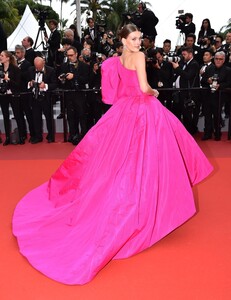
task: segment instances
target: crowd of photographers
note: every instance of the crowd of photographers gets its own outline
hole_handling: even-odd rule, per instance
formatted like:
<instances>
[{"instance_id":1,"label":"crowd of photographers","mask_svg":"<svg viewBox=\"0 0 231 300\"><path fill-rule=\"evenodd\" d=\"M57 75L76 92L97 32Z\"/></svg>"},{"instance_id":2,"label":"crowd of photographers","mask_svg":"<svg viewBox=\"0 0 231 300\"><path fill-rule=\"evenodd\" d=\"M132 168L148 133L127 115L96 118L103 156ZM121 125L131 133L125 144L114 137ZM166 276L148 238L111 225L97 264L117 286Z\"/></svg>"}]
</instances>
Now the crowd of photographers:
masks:
<instances>
[{"instance_id":1,"label":"crowd of photographers","mask_svg":"<svg viewBox=\"0 0 231 300\"><path fill-rule=\"evenodd\" d=\"M14 53L1 48L0 61L0 104L3 116L5 133L6 138L2 145L12 144L9 108L11 104L18 131L17 144L24 144L27 138L31 144L35 144L43 141L43 126L42 115L44 114L48 133L46 138L49 143L55 142L55 133L52 107L54 103L61 101L61 113L57 118L67 117L69 133L68 140L76 146L89 129L96 123L109 107L102 103L100 90L101 84L101 63L109 57L122 55L123 45L115 33L95 24L93 18L87 18L87 27L80 38L74 24L65 30L62 39L56 20L50 20L49 25L51 32L50 36L44 35L47 51L40 53L33 49L33 39L27 36L22 41L21 45L16 45ZM231 88L231 32L227 32L225 40L212 29L209 19L204 19L197 39L195 33L196 28L193 19L193 15L189 13L177 17L176 27L184 37L184 44L172 51L171 41L167 38L161 47L156 47L155 43L157 18L143 3L139 3L137 12L132 14L124 13L124 21L134 23L141 28L143 35L141 51L145 52L147 75L150 86L159 90L159 100L181 120L189 132L193 135L198 131L198 118L203 115L205 119L203 140L211 139L220 140L221 136L221 128L224 122L221 115L222 107L224 107L225 117L230 118L230 94L227 88Z\"/></svg>"}]
</instances>

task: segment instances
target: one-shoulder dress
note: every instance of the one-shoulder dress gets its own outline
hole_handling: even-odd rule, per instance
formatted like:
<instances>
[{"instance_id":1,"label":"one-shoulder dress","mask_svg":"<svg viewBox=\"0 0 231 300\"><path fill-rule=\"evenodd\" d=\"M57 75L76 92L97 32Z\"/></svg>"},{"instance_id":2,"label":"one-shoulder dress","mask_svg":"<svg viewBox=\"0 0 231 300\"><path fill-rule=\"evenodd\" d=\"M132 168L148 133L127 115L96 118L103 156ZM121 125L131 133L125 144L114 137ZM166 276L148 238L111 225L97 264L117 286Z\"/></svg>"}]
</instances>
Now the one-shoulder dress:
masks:
<instances>
[{"instance_id":1,"label":"one-shoulder dress","mask_svg":"<svg viewBox=\"0 0 231 300\"><path fill-rule=\"evenodd\" d=\"M136 71L124 68L118 56L105 60L102 66L102 97L105 102L113 105L87 134L51 177L49 181L31 191L22 198L17 205L13 217L13 233L17 238L20 251L36 269L52 279L65 284L84 284L90 281L110 260L130 257L151 246L194 215L195 209L192 186L207 177L213 168L193 138L186 130L178 119L160 103L157 98L143 93L140 88Z\"/></svg>"}]
</instances>

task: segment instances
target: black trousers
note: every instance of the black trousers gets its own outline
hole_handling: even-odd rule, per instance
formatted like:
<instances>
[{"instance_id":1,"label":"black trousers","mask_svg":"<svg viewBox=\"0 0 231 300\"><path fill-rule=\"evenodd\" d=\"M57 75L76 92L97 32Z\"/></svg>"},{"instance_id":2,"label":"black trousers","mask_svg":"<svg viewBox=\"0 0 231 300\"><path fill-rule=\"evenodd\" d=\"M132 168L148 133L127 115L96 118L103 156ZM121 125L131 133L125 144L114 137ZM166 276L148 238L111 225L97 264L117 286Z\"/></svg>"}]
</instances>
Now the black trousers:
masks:
<instances>
[{"instance_id":1,"label":"black trousers","mask_svg":"<svg viewBox=\"0 0 231 300\"><path fill-rule=\"evenodd\" d=\"M20 114L20 96L8 95L1 95L0 98L0 104L3 116L3 117L5 132L7 138L10 138L11 130L11 124L9 110L9 106L11 105L13 112L14 118L15 118L18 129L20 139L22 136L23 138L23 120Z\"/></svg>"},{"instance_id":2,"label":"black trousers","mask_svg":"<svg viewBox=\"0 0 231 300\"><path fill-rule=\"evenodd\" d=\"M197 127L199 118L200 107L200 103L198 99L198 94L194 95L193 93L192 97L191 97L195 104L194 107L188 105L184 105L186 104L186 100L189 99L189 95L186 91L186 93L182 92L179 92L178 95L177 99L173 99L174 102L173 105L172 111L176 116L179 119L183 122L183 124L189 133L192 134L196 133L198 129Z\"/></svg>"},{"instance_id":3,"label":"black trousers","mask_svg":"<svg viewBox=\"0 0 231 300\"><path fill-rule=\"evenodd\" d=\"M205 124L204 133L208 135L211 135L214 130L215 137L216 136L220 136L221 132L221 110L222 102L220 98L219 100L219 92L215 92L214 94L209 91L206 96L206 97L203 98L203 106L204 110ZM218 102L221 101L221 103Z\"/></svg>"},{"instance_id":4,"label":"black trousers","mask_svg":"<svg viewBox=\"0 0 231 300\"><path fill-rule=\"evenodd\" d=\"M85 92L75 91L73 92L69 92L65 93L65 100L67 111L67 117L69 128L69 132L71 136L79 135L79 123L80 125L81 134L82 138L87 132L86 113L86 99Z\"/></svg>"},{"instance_id":5,"label":"black trousers","mask_svg":"<svg viewBox=\"0 0 231 300\"><path fill-rule=\"evenodd\" d=\"M101 118L103 112L102 105L102 98L101 93L97 91L98 92L88 92L86 97L87 109L87 126L88 130L97 123L100 118Z\"/></svg>"},{"instance_id":6,"label":"black trousers","mask_svg":"<svg viewBox=\"0 0 231 300\"><path fill-rule=\"evenodd\" d=\"M48 133L48 137L52 139L54 136L53 116L53 112L51 100L50 95L46 94L46 95L35 100L33 96L32 97L31 103L33 120L34 132L34 137L39 139L42 138L43 131L43 127L42 114L44 114L46 121L46 125Z\"/></svg>"},{"instance_id":7,"label":"black trousers","mask_svg":"<svg viewBox=\"0 0 231 300\"><path fill-rule=\"evenodd\" d=\"M24 116L26 116L26 118L29 128L30 135L32 138L35 134L34 130L33 119L31 103L31 97L30 95L25 93L20 95L20 116L23 122L23 136L27 137L27 129L26 122Z\"/></svg>"}]
</instances>

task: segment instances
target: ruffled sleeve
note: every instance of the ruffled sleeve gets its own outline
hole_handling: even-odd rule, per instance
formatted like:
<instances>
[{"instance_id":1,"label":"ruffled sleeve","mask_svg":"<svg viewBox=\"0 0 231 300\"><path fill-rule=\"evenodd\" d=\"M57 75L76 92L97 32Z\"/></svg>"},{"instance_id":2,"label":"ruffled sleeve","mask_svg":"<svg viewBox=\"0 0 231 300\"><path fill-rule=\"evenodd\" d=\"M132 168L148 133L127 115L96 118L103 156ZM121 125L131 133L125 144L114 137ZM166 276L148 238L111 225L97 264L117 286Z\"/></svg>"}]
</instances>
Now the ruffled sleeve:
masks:
<instances>
[{"instance_id":1,"label":"ruffled sleeve","mask_svg":"<svg viewBox=\"0 0 231 300\"><path fill-rule=\"evenodd\" d=\"M101 69L102 81L101 80L102 95L102 99L104 103L109 104L114 104L117 99L118 84L119 84L120 79L118 71L118 57L112 57L103 62Z\"/></svg>"}]
</instances>

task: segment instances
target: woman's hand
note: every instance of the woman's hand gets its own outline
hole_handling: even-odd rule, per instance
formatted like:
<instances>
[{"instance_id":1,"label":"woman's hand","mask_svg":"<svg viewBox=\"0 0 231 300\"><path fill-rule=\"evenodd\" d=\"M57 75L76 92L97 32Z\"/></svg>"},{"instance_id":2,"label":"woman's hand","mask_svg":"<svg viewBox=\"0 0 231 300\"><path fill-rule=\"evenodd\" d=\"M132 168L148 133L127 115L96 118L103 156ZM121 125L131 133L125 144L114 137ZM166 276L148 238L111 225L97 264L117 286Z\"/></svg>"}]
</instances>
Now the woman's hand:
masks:
<instances>
[{"instance_id":1,"label":"woman's hand","mask_svg":"<svg viewBox=\"0 0 231 300\"><path fill-rule=\"evenodd\" d=\"M159 92L155 89L153 89L153 94L156 98L157 97L159 96Z\"/></svg>"}]
</instances>

